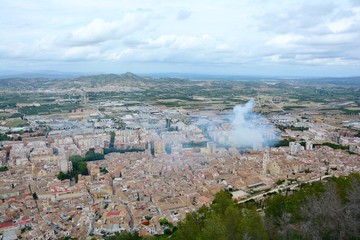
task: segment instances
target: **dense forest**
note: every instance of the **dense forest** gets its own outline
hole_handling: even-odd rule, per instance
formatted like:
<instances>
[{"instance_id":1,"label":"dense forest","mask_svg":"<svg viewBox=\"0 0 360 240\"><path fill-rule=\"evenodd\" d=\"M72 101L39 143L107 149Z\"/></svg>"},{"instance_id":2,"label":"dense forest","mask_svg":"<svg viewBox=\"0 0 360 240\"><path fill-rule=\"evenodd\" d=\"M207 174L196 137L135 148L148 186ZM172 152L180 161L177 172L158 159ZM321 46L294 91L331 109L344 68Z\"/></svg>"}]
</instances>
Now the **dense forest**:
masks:
<instances>
[{"instance_id":1,"label":"dense forest","mask_svg":"<svg viewBox=\"0 0 360 240\"><path fill-rule=\"evenodd\" d=\"M110 240L131 239L147 239L206 240L213 239L226 240L249 239L360 239L360 174L352 174L346 177L331 178L324 183L320 182L302 185L298 191L287 190L269 197L265 200L260 202L249 201L243 204L238 204L233 201L229 192L222 191L217 194L212 204L208 207L204 206L196 212L188 214L185 220L179 223L177 227L168 230L165 235L141 238L137 233L124 232L111 237L106 238Z\"/></svg>"}]
</instances>

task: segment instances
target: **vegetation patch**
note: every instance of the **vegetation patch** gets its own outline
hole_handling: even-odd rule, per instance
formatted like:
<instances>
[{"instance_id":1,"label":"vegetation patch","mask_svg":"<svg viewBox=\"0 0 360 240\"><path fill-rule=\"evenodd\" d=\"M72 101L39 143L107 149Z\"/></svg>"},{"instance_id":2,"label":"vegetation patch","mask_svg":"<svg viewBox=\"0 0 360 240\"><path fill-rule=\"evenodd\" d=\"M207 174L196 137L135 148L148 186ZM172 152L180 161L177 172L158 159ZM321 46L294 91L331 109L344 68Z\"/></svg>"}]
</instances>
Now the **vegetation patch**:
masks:
<instances>
[{"instance_id":1,"label":"vegetation patch","mask_svg":"<svg viewBox=\"0 0 360 240\"><path fill-rule=\"evenodd\" d=\"M27 126L29 125L27 121L20 119L14 119L16 120L9 121L6 125L6 126L11 127L22 127Z\"/></svg>"},{"instance_id":2,"label":"vegetation patch","mask_svg":"<svg viewBox=\"0 0 360 240\"><path fill-rule=\"evenodd\" d=\"M8 171L8 167L6 166L2 167L0 167L0 172L3 172Z\"/></svg>"},{"instance_id":3,"label":"vegetation patch","mask_svg":"<svg viewBox=\"0 0 360 240\"><path fill-rule=\"evenodd\" d=\"M319 144L315 144L312 146L327 146L332 148L335 149L349 150L349 146L343 146L332 143L326 142L325 143Z\"/></svg>"}]
</instances>

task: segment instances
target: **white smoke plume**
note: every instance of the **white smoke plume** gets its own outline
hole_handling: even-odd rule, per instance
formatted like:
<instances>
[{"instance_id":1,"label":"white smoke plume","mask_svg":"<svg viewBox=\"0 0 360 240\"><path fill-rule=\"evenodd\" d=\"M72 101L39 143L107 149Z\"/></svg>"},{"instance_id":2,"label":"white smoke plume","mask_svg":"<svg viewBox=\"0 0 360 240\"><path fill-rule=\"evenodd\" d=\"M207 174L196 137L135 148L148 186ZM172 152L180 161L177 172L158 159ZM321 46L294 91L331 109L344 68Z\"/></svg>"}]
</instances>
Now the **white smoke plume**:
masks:
<instances>
[{"instance_id":1,"label":"white smoke plume","mask_svg":"<svg viewBox=\"0 0 360 240\"><path fill-rule=\"evenodd\" d=\"M268 119L253 111L256 102L252 99L244 105L238 105L234 107L233 112L228 118L231 123L223 123L221 124L213 122L208 128L209 136L216 142L223 144L230 145L242 148L251 148L260 150L264 147L274 145L277 141L277 135L274 126L270 123Z\"/></svg>"},{"instance_id":2,"label":"white smoke plume","mask_svg":"<svg viewBox=\"0 0 360 240\"><path fill-rule=\"evenodd\" d=\"M251 99L244 105L238 105L234 107L233 111L233 115L231 123L232 126L230 132L230 140L231 144L240 147L268 146L275 140L276 134L274 126L264 117L252 111L255 105L255 100Z\"/></svg>"}]
</instances>

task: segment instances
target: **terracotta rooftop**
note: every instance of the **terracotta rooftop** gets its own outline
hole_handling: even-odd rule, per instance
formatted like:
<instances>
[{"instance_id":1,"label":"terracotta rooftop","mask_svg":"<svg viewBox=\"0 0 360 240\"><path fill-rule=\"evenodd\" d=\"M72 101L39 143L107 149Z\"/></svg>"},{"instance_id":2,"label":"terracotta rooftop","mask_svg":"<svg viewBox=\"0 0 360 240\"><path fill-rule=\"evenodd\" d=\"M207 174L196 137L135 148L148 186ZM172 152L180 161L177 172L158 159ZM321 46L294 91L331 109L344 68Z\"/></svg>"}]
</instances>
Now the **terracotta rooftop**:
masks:
<instances>
[{"instance_id":1,"label":"terracotta rooftop","mask_svg":"<svg viewBox=\"0 0 360 240\"><path fill-rule=\"evenodd\" d=\"M116 216L120 215L120 211L111 211L113 212L108 212L107 215L108 217L112 216Z\"/></svg>"}]
</instances>

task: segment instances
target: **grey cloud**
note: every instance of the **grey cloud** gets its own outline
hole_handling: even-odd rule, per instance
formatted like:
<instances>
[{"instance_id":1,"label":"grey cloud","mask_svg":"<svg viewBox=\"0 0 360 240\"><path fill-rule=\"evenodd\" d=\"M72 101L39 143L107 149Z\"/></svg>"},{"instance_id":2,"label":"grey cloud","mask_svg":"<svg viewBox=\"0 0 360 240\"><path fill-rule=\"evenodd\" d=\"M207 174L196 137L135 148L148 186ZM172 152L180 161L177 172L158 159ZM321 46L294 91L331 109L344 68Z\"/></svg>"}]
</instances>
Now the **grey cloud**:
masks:
<instances>
[{"instance_id":1,"label":"grey cloud","mask_svg":"<svg viewBox=\"0 0 360 240\"><path fill-rule=\"evenodd\" d=\"M330 2L325 3L317 4L303 4L299 6L295 5L287 11L280 8L278 11L265 14L259 17L259 29L263 31L267 31L279 33L284 33L296 31L297 32L306 32L324 21L324 19L329 18L333 13L336 8L334 4Z\"/></svg>"},{"instance_id":2,"label":"grey cloud","mask_svg":"<svg viewBox=\"0 0 360 240\"><path fill-rule=\"evenodd\" d=\"M121 20L109 21L104 20L100 18L93 19L91 22L84 26L76 29L69 33L63 38L58 38L57 41L60 45L75 46L84 46L100 44L112 40L118 40L130 35L145 28L149 24L150 14L147 12L139 12L135 13L131 13L125 14Z\"/></svg>"},{"instance_id":3,"label":"grey cloud","mask_svg":"<svg viewBox=\"0 0 360 240\"><path fill-rule=\"evenodd\" d=\"M349 1L351 5L352 3L352 6L357 7L359 7L360 5L360 1L358 0L351 0Z\"/></svg>"},{"instance_id":4,"label":"grey cloud","mask_svg":"<svg viewBox=\"0 0 360 240\"><path fill-rule=\"evenodd\" d=\"M360 43L360 9L348 8L344 7L339 9L333 8L333 10L327 11L313 5L307 5L301 7L302 12L297 16L291 18L289 13L271 19L268 15L266 24L270 24L274 25L273 31L276 35L269 39L266 44L273 48L267 50L268 56L264 58L265 61L280 62L285 62L297 64L320 64L329 65L333 64L345 65L343 64L355 65L359 64L360 58L354 59L353 51L359 53L360 49L359 41ZM307 8L310 12L303 13ZM300 19L306 19L301 24Z\"/></svg>"},{"instance_id":5,"label":"grey cloud","mask_svg":"<svg viewBox=\"0 0 360 240\"><path fill-rule=\"evenodd\" d=\"M145 45L147 42L143 40L129 37L125 37L122 41L122 45L123 44L128 47L136 48L140 46Z\"/></svg>"},{"instance_id":6,"label":"grey cloud","mask_svg":"<svg viewBox=\"0 0 360 240\"><path fill-rule=\"evenodd\" d=\"M177 19L180 20L185 20L189 18L192 14L192 12L190 11L184 10L180 10L177 15Z\"/></svg>"}]
</instances>

